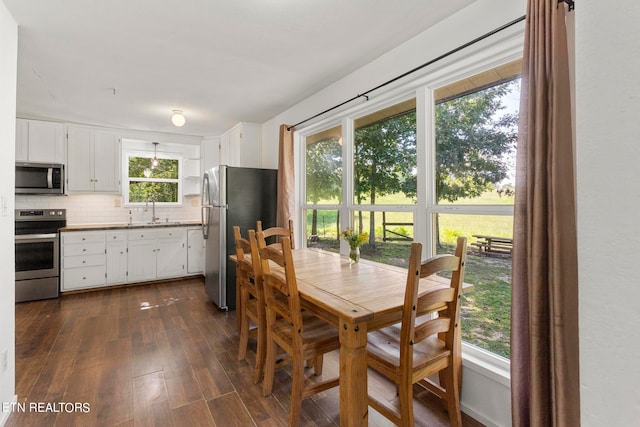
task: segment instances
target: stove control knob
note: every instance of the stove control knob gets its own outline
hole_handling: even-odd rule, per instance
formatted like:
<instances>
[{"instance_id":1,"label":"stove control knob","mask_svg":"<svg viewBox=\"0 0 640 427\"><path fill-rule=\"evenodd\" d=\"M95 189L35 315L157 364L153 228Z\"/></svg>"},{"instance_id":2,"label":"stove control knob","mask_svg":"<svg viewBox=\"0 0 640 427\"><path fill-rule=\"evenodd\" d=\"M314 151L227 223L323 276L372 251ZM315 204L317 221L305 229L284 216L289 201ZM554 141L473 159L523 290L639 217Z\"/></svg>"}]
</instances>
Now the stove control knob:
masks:
<instances>
[{"instance_id":1,"label":"stove control knob","mask_svg":"<svg viewBox=\"0 0 640 427\"><path fill-rule=\"evenodd\" d=\"M60 216L64 215L63 214L63 212L62 211L58 211L57 215L58 214Z\"/></svg>"},{"instance_id":2,"label":"stove control knob","mask_svg":"<svg viewBox=\"0 0 640 427\"><path fill-rule=\"evenodd\" d=\"M55 211L50 211L50 215L56 215Z\"/></svg>"}]
</instances>

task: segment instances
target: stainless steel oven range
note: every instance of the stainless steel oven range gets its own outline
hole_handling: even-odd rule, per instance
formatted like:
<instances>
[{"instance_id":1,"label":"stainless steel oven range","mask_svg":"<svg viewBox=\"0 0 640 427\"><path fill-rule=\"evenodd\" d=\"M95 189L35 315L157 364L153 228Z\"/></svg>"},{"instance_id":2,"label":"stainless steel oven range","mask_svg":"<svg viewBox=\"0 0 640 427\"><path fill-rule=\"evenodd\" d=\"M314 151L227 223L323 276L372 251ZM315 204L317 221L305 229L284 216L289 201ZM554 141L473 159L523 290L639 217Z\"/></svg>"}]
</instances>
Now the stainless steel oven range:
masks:
<instances>
[{"instance_id":1,"label":"stainless steel oven range","mask_svg":"<svg viewBox=\"0 0 640 427\"><path fill-rule=\"evenodd\" d=\"M15 210L15 280L16 302L20 302L59 297L59 229L66 226L66 209L22 210Z\"/></svg>"}]
</instances>

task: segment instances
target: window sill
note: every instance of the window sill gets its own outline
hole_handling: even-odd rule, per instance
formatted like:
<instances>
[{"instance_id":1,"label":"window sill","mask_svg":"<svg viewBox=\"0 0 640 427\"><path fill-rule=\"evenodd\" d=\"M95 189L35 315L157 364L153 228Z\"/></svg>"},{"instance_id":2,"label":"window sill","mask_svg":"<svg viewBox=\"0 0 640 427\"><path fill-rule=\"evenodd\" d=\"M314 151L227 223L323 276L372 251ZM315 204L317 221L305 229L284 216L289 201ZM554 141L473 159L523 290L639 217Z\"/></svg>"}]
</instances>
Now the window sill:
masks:
<instances>
[{"instance_id":1,"label":"window sill","mask_svg":"<svg viewBox=\"0 0 640 427\"><path fill-rule=\"evenodd\" d=\"M502 357L480 348L463 342L462 349L463 367L472 370L505 386L510 388L510 361Z\"/></svg>"}]
</instances>

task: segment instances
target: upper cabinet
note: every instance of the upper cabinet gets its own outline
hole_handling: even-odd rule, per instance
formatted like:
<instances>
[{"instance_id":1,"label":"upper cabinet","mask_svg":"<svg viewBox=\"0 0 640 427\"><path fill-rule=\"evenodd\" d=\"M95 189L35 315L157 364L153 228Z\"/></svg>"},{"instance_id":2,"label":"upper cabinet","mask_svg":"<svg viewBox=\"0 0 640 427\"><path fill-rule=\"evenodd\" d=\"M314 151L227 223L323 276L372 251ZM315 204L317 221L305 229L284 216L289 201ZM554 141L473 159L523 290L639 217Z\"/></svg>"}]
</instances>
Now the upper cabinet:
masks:
<instances>
[{"instance_id":1,"label":"upper cabinet","mask_svg":"<svg viewBox=\"0 0 640 427\"><path fill-rule=\"evenodd\" d=\"M87 127L77 126L68 126L67 131L68 144L67 169L67 188L69 192L121 193L120 173L121 167L120 151L121 151L119 138L116 134Z\"/></svg>"},{"instance_id":2,"label":"upper cabinet","mask_svg":"<svg viewBox=\"0 0 640 427\"><path fill-rule=\"evenodd\" d=\"M262 129L261 125L248 123L239 123L220 137L220 164L232 166L251 167L259 168L262 167Z\"/></svg>"},{"instance_id":3,"label":"upper cabinet","mask_svg":"<svg viewBox=\"0 0 640 427\"><path fill-rule=\"evenodd\" d=\"M64 127L62 123L22 119L16 119L16 146L15 155L16 161L24 161L44 163L64 163L65 158Z\"/></svg>"}]
</instances>

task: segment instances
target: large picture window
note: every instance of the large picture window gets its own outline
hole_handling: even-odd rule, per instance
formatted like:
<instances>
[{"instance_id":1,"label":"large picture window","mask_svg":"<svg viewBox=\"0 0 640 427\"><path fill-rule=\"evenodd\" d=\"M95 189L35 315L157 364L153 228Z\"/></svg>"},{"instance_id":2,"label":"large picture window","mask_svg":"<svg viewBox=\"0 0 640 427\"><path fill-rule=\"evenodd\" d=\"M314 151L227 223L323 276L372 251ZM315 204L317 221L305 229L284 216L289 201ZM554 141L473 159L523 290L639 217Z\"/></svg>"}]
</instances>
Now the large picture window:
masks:
<instances>
[{"instance_id":1,"label":"large picture window","mask_svg":"<svg viewBox=\"0 0 640 427\"><path fill-rule=\"evenodd\" d=\"M423 242L424 257L453 252L457 236L466 236L468 240L466 282L474 285L474 291L462 297L462 336L465 343L507 359L510 355L511 258L519 86L520 59L512 62L437 88L424 86L396 102L381 103L379 109L368 107L367 113L346 115L339 126L310 133L304 136L304 169L305 191L303 205L307 246L333 251L347 250L339 235L348 225L358 234L367 232L368 240L360 249L361 258L403 267L408 265L411 242Z\"/></svg>"},{"instance_id":2,"label":"large picture window","mask_svg":"<svg viewBox=\"0 0 640 427\"><path fill-rule=\"evenodd\" d=\"M182 159L178 156L158 156L157 165L152 165L152 155L148 153L129 152L126 156L125 204L141 204L150 201L166 205L181 205L182 190L181 185L181 167Z\"/></svg>"}]
</instances>

